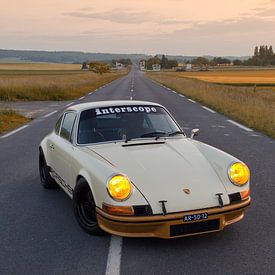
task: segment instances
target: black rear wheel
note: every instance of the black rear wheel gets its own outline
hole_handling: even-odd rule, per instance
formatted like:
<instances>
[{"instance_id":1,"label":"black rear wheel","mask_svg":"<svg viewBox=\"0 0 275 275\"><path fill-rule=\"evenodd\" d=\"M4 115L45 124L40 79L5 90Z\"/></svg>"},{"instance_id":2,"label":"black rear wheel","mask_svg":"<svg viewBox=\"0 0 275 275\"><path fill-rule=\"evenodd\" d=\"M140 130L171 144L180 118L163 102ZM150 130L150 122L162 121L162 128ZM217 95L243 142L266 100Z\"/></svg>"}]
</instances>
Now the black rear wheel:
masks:
<instances>
[{"instance_id":1,"label":"black rear wheel","mask_svg":"<svg viewBox=\"0 0 275 275\"><path fill-rule=\"evenodd\" d=\"M84 178L81 178L77 183L76 188L75 186L73 197L73 201L74 213L77 221L83 230L88 233L94 235L102 235L106 233L99 227L96 216L96 207L93 196L92 192L88 184Z\"/></svg>"},{"instance_id":2,"label":"black rear wheel","mask_svg":"<svg viewBox=\"0 0 275 275\"><path fill-rule=\"evenodd\" d=\"M43 187L47 189L56 188L58 187L57 183L55 181L51 176L50 173L50 169L46 162L44 155L42 150L40 148L39 153L39 167L40 177L40 181Z\"/></svg>"}]
</instances>

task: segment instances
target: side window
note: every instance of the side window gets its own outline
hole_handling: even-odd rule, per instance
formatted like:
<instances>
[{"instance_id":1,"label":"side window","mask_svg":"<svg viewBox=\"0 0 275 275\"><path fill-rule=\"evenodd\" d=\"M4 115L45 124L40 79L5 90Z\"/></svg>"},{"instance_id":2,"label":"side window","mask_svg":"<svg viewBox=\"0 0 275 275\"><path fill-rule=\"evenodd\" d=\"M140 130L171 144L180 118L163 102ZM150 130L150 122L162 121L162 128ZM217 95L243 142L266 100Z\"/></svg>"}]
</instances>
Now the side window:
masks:
<instances>
[{"instance_id":1,"label":"side window","mask_svg":"<svg viewBox=\"0 0 275 275\"><path fill-rule=\"evenodd\" d=\"M70 112L63 115L65 116L63 121L60 133L60 136L67 140L70 140L70 138L72 131L76 114L72 112Z\"/></svg>"},{"instance_id":2,"label":"side window","mask_svg":"<svg viewBox=\"0 0 275 275\"><path fill-rule=\"evenodd\" d=\"M58 136L59 135L61 123L62 122L63 114L58 120L56 123L55 128L55 132Z\"/></svg>"}]
</instances>

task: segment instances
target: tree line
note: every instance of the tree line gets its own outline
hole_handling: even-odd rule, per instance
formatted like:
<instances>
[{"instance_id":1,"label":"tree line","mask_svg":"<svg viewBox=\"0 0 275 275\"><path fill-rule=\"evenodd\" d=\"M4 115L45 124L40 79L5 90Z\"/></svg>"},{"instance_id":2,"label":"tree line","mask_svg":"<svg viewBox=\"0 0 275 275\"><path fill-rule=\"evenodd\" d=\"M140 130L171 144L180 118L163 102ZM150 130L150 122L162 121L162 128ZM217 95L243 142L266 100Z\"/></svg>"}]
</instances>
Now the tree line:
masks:
<instances>
[{"instance_id":1,"label":"tree line","mask_svg":"<svg viewBox=\"0 0 275 275\"><path fill-rule=\"evenodd\" d=\"M164 55L163 54L161 58L160 58L157 56L150 58L146 61L146 69L148 70L152 70L152 66L155 64L157 64L161 66L161 69L171 69L178 66L178 61L174 59L169 59Z\"/></svg>"}]
</instances>

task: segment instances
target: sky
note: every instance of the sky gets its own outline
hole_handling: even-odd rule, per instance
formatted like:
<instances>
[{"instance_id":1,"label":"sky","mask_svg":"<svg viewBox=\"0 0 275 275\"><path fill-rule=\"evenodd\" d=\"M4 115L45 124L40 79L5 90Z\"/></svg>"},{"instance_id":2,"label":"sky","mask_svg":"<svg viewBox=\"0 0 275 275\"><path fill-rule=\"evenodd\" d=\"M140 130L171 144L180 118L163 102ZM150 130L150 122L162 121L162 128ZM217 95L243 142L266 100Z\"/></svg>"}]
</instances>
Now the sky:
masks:
<instances>
[{"instance_id":1,"label":"sky","mask_svg":"<svg viewBox=\"0 0 275 275\"><path fill-rule=\"evenodd\" d=\"M45 0L0 0L0 48L7 49L53 50L57 51L66 50L92 52L131 53L187 55L243 56L252 55L254 47L258 45L266 44L275 46L275 0Z\"/></svg>"}]
</instances>

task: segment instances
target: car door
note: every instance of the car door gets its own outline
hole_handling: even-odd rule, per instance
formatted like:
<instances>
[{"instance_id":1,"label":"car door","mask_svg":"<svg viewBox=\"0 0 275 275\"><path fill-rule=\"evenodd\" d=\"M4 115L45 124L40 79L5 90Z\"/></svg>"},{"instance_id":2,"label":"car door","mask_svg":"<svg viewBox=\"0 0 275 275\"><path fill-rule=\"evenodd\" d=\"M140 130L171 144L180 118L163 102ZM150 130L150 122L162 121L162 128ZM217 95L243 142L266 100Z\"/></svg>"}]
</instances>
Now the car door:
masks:
<instances>
[{"instance_id":1,"label":"car door","mask_svg":"<svg viewBox=\"0 0 275 275\"><path fill-rule=\"evenodd\" d=\"M72 156L75 149L72 140L72 134L76 118L76 112L70 111L64 113L59 133L55 137L55 138L51 140L51 144L49 146L51 150L51 167L53 171L54 177L69 195L72 195L72 187L71 189L73 179L72 178L72 168L71 170Z\"/></svg>"}]
</instances>

